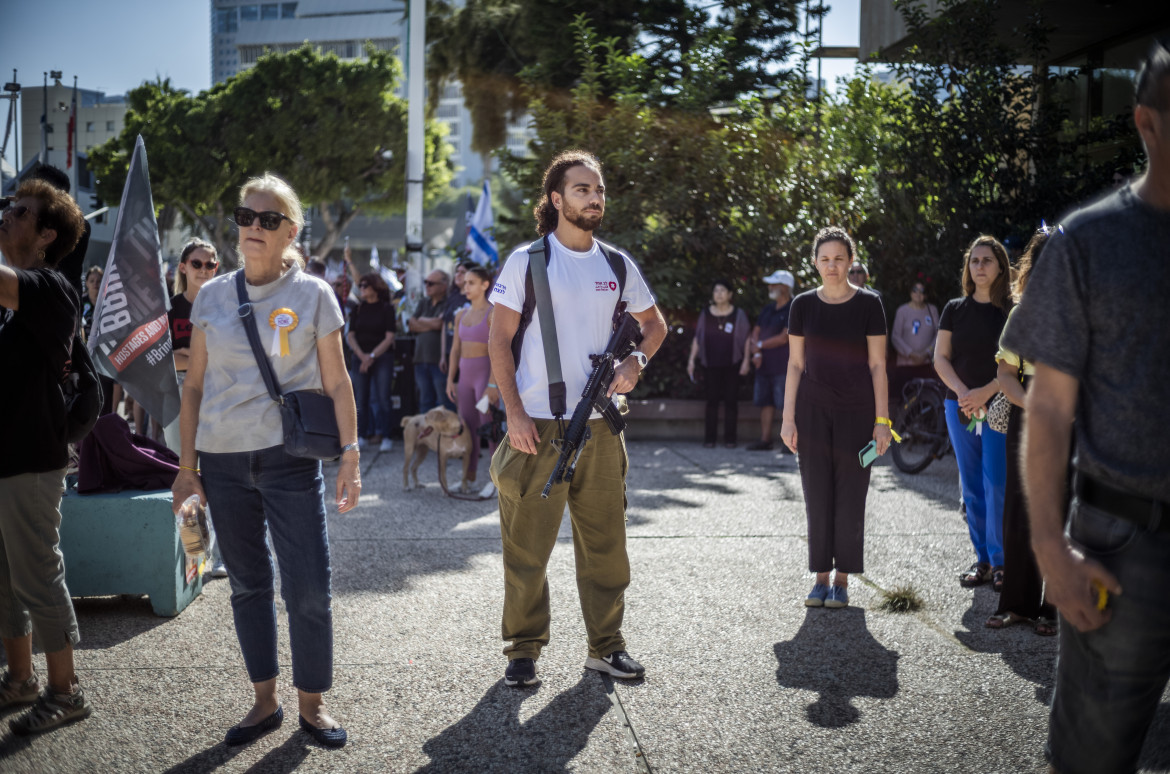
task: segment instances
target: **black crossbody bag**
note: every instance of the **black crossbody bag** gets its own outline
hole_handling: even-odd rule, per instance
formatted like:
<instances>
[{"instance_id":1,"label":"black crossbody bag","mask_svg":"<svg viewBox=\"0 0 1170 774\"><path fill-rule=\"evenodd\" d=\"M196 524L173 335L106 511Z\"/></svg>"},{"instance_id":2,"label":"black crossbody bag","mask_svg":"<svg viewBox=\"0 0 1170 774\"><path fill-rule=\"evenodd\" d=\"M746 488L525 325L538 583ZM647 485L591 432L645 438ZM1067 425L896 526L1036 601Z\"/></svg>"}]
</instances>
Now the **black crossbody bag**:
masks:
<instances>
[{"instance_id":1,"label":"black crossbody bag","mask_svg":"<svg viewBox=\"0 0 1170 774\"><path fill-rule=\"evenodd\" d=\"M335 460L341 456L340 436L332 397L310 390L301 390L281 394L272 365L262 347L251 303L247 294L244 271L240 268L237 272L236 283L239 304L238 313L242 321L264 382L272 399L280 405L285 452L292 456L320 460Z\"/></svg>"}]
</instances>

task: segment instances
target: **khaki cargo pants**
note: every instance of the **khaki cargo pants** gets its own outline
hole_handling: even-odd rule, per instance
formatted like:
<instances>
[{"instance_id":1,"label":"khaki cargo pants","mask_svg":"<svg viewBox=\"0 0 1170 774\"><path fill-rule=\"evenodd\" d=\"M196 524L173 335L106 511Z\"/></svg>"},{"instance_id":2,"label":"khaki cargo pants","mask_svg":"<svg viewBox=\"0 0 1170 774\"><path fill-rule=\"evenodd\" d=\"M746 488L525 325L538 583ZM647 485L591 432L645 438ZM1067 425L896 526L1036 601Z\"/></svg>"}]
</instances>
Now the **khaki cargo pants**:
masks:
<instances>
[{"instance_id":1,"label":"khaki cargo pants","mask_svg":"<svg viewBox=\"0 0 1170 774\"><path fill-rule=\"evenodd\" d=\"M546 571L567 503L570 510L578 590L588 637L589 657L599 658L626 647L620 631L624 613L624 593L631 576L625 542L625 477L629 463L622 435L613 435L603 419L589 421L592 438L584 446L572 482L555 485L546 501L540 495L559 457L551 442L559 433L555 419L534 421L540 440L536 456L514 450L506 437L493 456L490 471L499 494L505 587L502 638L511 643L502 651L510 658L538 658L550 635L549 590Z\"/></svg>"}]
</instances>

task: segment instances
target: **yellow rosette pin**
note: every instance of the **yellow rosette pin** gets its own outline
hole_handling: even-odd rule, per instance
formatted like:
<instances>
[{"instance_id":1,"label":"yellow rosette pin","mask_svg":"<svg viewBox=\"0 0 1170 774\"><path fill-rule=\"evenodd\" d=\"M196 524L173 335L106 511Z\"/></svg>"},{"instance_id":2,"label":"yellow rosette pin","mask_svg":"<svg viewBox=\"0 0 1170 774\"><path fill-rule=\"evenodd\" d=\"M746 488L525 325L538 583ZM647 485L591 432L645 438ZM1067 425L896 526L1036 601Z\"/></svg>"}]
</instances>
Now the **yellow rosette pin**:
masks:
<instances>
[{"instance_id":1,"label":"yellow rosette pin","mask_svg":"<svg viewBox=\"0 0 1170 774\"><path fill-rule=\"evenodd\" d=\"M297 327L299 320L295 312L288 308L278 308L271 313L269 323L274 330L270 353L274 357L283 357L289 355L290 351L288 334Z\"/></svg>"}]
</instances>

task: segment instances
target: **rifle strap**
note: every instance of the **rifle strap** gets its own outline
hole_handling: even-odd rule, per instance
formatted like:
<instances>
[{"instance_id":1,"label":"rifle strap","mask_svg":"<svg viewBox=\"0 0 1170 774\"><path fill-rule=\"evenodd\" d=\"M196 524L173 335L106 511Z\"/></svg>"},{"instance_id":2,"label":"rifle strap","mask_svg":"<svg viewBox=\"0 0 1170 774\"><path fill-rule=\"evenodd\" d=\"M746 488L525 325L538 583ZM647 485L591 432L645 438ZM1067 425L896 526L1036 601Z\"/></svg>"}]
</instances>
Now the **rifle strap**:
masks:
<instances>
[{"instance_id":1,"label":"rifle strap","mask_svg":"<svg viewBox=\"0 0 1170 774\"><path fill-rule=\"evenodd\" d=\"M529 267L532 274L534 295L539 319L549 385L550 412L558 419L562 418L567 411L566 385L564 383L547 266L546 256L550 256L548 241L546 236L541 239L533 242L529 249Z\"/></svg>"}]
</instances>

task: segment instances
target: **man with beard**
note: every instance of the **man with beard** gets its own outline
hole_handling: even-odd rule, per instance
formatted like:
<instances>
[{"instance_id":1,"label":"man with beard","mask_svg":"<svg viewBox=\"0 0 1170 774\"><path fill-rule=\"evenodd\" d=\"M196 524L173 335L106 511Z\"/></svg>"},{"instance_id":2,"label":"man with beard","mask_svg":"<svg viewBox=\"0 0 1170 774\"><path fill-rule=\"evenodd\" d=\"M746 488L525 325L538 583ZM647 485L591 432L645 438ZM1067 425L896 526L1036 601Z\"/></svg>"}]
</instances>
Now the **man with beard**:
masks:
<instances>
[{"instance_id":1,"label":"man with beard","mask_svg":"<svg viewBox=\"0 0 1170 774\"><path fill-rule=\"evenodd\" d=\"M622 303L639 324L644 338L639 349L617 364L608 394L629 392L666 336L665 322L639 269L628 256L593 239L604 215L605 191L600 162L588 152L566 151L554 158L544 174L542 198L533 211L545 252L539 252L539 242L516 249L507 261L490 296L494 306L489 345L492 369L506 411L508 433L492 459L491 474L499 493L505 586L502 632L509 663L505 673L505 685L523 687L537 683L535 661L549 641L550 617L546 569L567 501L573 529L577 582L588 639L586 667L628 680L642 677L645 669L627 653L621 630L630 569L625 543L625 475L628 465L623 435L615 435L595 411L589 422L591 438L584 444L571 481L555 484L546 500L540 493L560 455L553 443L561 437L565 423L554 413L538 309L533 309L530 326L520 328L529 292L529 256L547 260L547 274L566 395L571 402L583 393L593 366L589 355L603 353L611 335L616 308ZM518 360L513 358L513 339L519 329L523 336Z\"/></svg>"}]
</instances>

